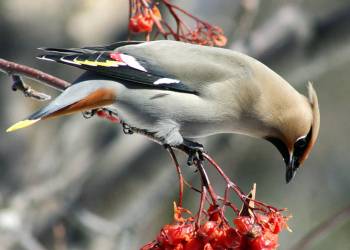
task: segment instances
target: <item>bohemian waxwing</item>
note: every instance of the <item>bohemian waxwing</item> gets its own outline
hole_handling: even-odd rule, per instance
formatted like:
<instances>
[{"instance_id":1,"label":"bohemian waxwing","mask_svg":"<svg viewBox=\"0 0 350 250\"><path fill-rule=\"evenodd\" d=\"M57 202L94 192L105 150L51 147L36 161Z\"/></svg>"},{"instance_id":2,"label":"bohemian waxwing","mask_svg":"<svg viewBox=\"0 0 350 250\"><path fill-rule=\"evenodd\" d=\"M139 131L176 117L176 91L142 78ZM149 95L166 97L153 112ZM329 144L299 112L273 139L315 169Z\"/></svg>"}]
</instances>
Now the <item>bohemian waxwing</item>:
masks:
<instances>
[{"instance_id":1,"label":"bohemian waxwing","mask_svg":"<svg viewBox=\"0 0 350 250\"><path fill-rule=\"evenodd\" d=\"M10 132L31 125L43 119L76 112L96 109L112 105L121 119L131 126L151 133L165 145L176 146L184 145L195 148L198 144L189 139L222 133L237 133L265 139L275 145L283 157L286 165L286 182L290 181L298 168L308 156L318 136L320 119L317 95L311 84L308 85L308 98L300 94L280 76L263 64L248 56L231 50L172 41L154 41L150 42L122 42L103 47L87 47L80 49L62 49L44 48L47 54L37 58L71 65L86 70L75 82L47 106L32 115L27 119L14 125L6 131Z\"/></svg>"}]
</instances>

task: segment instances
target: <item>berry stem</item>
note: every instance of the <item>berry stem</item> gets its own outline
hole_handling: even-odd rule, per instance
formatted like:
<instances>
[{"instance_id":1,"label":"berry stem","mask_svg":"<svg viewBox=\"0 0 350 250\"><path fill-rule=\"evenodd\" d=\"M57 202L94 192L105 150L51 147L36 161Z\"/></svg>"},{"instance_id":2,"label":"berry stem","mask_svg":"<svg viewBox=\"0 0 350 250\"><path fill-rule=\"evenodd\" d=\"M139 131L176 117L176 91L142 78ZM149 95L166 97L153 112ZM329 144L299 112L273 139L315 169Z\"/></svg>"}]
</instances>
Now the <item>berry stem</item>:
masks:
<instances>
[{"instance_id":1,"label":"berry stem","mask_svg":"<svg viewBox=\"0 0 350 250\"><path fill-rule=\"evenodd\" d=\"M229 178L224 172L221 168L208 154L204 153L203 152L203 157L207 160L208 160L211 165L214 166L221 176L222 176L229 187L232 188L242 201L244 202L246 198L244 193L243 192L236 184L232 182Z\"/></svg>"},{"instance_id":2,"label":"berry stem","mask_svg":"<svg viewBox=\"0 0 350 250\"><path fill-rule=\"evenodd\" d=\"M202 215L204 210L204 206L207 194L207 190L205 186L203 184L202 186L201 194L200 198L200 202L199 209L197 215L196 222L195 226L196 224L196 228L197 230L200 226L200 223Z\"/></svg>"},{"instance_id":3,"label":"berry stem","mask_svg":"<svg viewBox=\"0 0 350 250\"><path fill-rule=\"evenodd\" d=\"M181 169L175 154L172 148L170 147L169 146L168 151L170 154L172 159L173 159L178 176L179 180L179 197L178 204L181 208L183 204L184 180L181 170Z\"/></svg>"},{"instance_id":4,"label":"berry stem","mask_svg":"<svg viewBox=\"0 0 350 250\"><path fill-rule=\"evenodd\" d=\"M196 166L197 164L197 168L201 176L202 184L207 190L208 191L213 203L213 205L216 205L217 203L217 196L215 192L214 191L207 174L205 170L201 161L197 161Z\"/></svg>"}]
</instances>

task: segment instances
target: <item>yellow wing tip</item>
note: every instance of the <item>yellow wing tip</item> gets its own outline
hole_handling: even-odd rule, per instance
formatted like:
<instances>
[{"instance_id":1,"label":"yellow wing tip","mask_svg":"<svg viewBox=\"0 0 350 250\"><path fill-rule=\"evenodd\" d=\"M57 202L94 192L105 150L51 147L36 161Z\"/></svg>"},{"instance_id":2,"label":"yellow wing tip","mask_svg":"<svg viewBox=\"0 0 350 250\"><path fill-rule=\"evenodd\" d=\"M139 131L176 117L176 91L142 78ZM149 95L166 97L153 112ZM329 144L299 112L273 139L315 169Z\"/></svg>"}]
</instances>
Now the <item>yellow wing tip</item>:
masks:
<instances>
[{"instance_id":1,"label":"yellow wing tip","mask_svg":"<svg viewBox=\"0 0 350 250\"><path fill-rule=\"evenodd\" d=\"M20 129L30 126L39 121L41 119L36 119L34 120L25 120L18 122L7 129L6 132L12 132L17 130Z\"/></svg>"}]
</instances>

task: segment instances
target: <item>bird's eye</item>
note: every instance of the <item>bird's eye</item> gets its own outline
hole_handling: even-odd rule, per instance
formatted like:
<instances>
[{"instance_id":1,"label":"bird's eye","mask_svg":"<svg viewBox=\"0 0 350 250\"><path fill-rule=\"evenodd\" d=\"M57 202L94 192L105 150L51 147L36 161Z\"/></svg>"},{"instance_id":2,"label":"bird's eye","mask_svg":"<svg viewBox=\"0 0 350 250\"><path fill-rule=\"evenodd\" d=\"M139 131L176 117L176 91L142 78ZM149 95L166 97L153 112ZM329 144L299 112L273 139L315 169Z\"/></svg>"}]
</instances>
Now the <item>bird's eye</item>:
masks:
<instances>
[{"instance_id":1,"label":"bird's eye","mask_svg":"<svg viewBox=\"0 0 350 250\"><path fill-rule=\"evenodd\" d=\"M307 141L305 136L304 138L301 138L296 141L294 145L294 148L303 148L307 145Z\"/></svg>"},{"instance_id":2,"label":"bird's eye","mask_svg":"<svg viewBox=\"0 0 350 250\"><path fill-rule=\"evenodd\" d=\"M311 127L307 135L305 136L303 136L297 139L294 145L294 149L302 149L306 148L306 147L310 140L312 135L312 127Z\"/></svg>"},{"instance_id":3,"label":"bird's eye","mask_svg":"<svg viewBox=\"0 0 350 250\"><path fill-rule=\"evenodd\" d=\"M305 153L306 148L307 148L311 138L312 134L312 127L311 127L307 135L302 137L298 138L294 144L294 149L293 153L294 157L298 158L303 156L302 155Z\"/></svg>"},{"instance_id":4,"label":"bird's eye","mask_svg":"<svg viewBox=\"0 0 350 250\"><path fill-rule=\"evenodd\" d=\"M305 137L302 137L304 138L300 138L295 142L294 147L294 156L300 156L302 155L304 151L307 146L308 141L307 139L309 138Z\"/></svg>"}]
</instances>

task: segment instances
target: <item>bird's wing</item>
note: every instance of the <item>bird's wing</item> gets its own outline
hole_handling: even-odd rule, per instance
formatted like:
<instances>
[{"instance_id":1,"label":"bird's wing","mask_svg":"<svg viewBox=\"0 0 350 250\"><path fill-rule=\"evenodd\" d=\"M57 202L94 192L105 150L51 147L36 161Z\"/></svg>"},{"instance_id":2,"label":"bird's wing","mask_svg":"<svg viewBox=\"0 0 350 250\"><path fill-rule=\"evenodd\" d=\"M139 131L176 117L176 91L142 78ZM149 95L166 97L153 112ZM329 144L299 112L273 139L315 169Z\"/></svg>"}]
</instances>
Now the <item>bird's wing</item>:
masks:
<instances>
[{"instance_id":1,"label":"bird's wing","mask_svg":"<svg viewBox=\"0 0 350 250\"><path fill-rule=\"evenodd\" d=\"M133 45L127 45L117 48L116 51L132 56L147 70L155 74L162 75L167 78L176 79L187 88L193 90L199 95L205 95L205 89L210 88L216 91L221 88L216 88L222 84L229 84L240 79L249 77L251 73L250 64L255 60L247 56L231 50L221 48L197 45L175 41L165 40L159 40Z\"/></svg>"},{"instance_id":2,"label":"bird's wing","mask_svg":"<svg viewBox=\"0 0 350 250\"><path fill-rule=\"evenodd\" d=\"M145 42L143 41L119 41L121 42L117 42L104 46L91 46L85 47L82 49L87 49L99 51L105 51L114 50L120 47L128 45L135 45L140 44Z\"/></svg>"},{"instance_id":3,"label":"bird's wing","mask_svg":"<svg viewBox=\"0 0 350 250\"><path fill-rule=\"evenodd\" d=\"M132 83L137 84L137 87L169 90L200 95L206 91L200 91L212 84L225 83L231 79L237 79L247 77L247 56L229 50L166 40L162 41L142 42L121 42L102 47L87 47L79 49L60 49L48 48L44 49L48 54L38 57L40 58L70 65L101 74L105 76L113 78L123 83Z\"/></svg>"},{"instance_id":4,"label":"bird's wing","mask_svg":"<svg viewBox=\"0 0 350 250\"><path fill-rule=\"evenodd\" d=\"M121 41L119 42L113 43L108 45L98 46L89 46L81 48L62 48L42 47L37 49L42 50L51 53L63 54L78 53L86 53L100 51L111 51L123 46L130 45L134 45L143 43L143 41Z\"/></svg>"},{"instance_id":5,"label":"bird's wing","mask_svg":"<svg viewBox=\"0 0 350 250\"><path fill-rule=\"evenodd\" d=\"M91 71L116 79L121 82L134 83L147 88L152 88L169 90L194 94L196 94L196 91L172 75L161 68L161 65L157 65L150 59L136 55L119 51L120 48L126 45L133 46L141 42L122 42L100 47L68 48L70 49L52 48L39 48L48 53L37 58L52 61L70 65L81 68L85 70Z\"/></svg>"}]
</instances>

